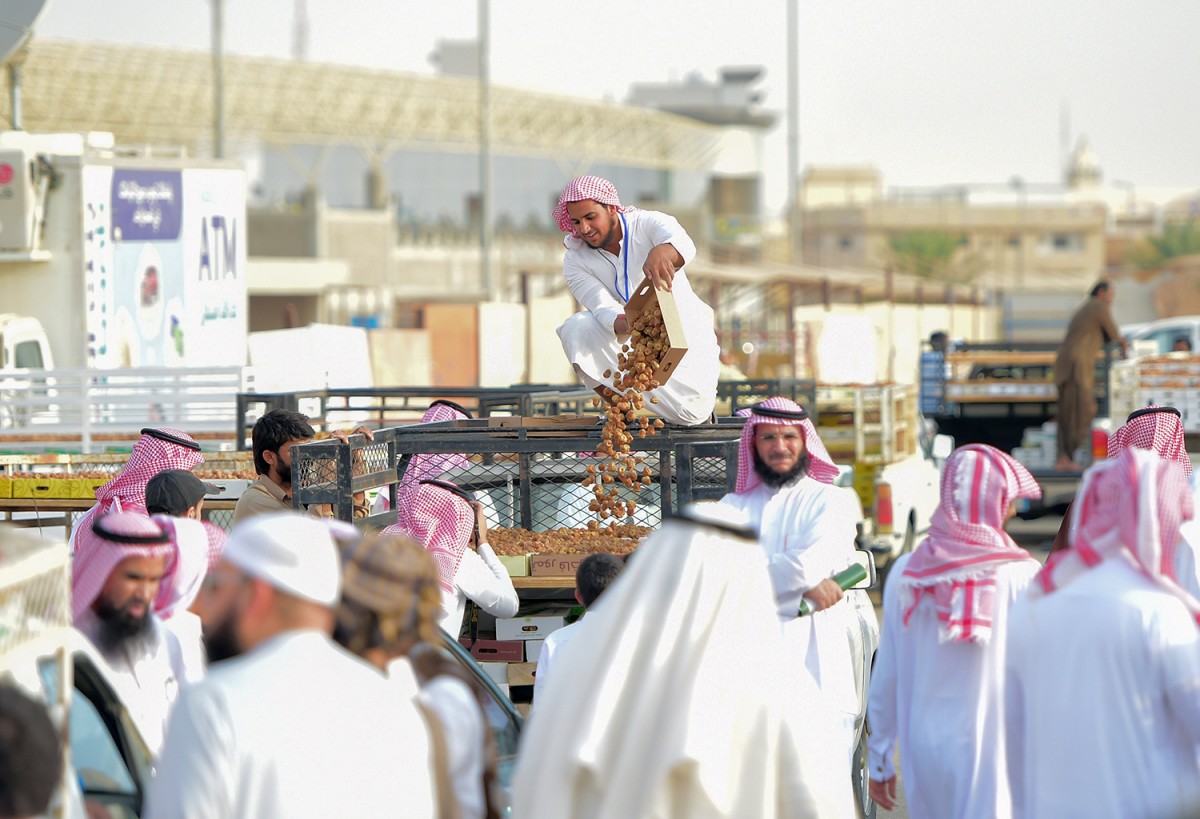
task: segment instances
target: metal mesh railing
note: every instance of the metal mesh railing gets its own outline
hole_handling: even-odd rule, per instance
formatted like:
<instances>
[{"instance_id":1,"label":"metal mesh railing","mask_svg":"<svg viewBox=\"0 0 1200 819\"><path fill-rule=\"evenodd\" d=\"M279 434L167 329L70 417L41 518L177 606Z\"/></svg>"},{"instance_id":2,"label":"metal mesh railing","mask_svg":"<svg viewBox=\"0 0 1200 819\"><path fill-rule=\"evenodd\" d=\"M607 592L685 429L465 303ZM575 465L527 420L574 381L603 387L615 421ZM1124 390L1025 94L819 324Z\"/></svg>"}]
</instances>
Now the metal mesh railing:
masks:
<instances>
[{"instance_id":1,"label":"metal mesh railing","mask_svg":"<svg viewBox=\"0 0 1200 819\"><path fill-rule=\"evenodd\" d=\"M616 489L625 515L600 519L592 488L583 483L605 460L595 452L600 446L600 430L589 418L576 427L497 427L481 420L391 428L377 431L373 442L354 435L349 446L333 441L310 442L293 447L293 496L298 505L332 504L337 518L352 520L353 494L378 489L395 501L395 488L419 456L441 463L435 474L423 470L422 477L446 479L477 495L492 525L541 531L612 523L654 527L679 507L696 499L718 497L733 489L741 419L723 419L721 423L689 427L668 427L645 439L637 439L631 455L642 460L637 466L637 481L615 478L605 488ZM382 526L395 521L394 508L358 522Z\"/></svg>"},{"instance_id":2,"label":"metal mesh railing","mask_svg":"<svg viewBox=\"0 0 1200 819\"><path fill-rule=\"evenodd\" d=\"M4 565L0 577L0 661L28 643L51 636L59 636L71 625L69 560L65 546L58 542L48 541L5 527L0 527L0 561Z\"/></svg>"}]
</instances>

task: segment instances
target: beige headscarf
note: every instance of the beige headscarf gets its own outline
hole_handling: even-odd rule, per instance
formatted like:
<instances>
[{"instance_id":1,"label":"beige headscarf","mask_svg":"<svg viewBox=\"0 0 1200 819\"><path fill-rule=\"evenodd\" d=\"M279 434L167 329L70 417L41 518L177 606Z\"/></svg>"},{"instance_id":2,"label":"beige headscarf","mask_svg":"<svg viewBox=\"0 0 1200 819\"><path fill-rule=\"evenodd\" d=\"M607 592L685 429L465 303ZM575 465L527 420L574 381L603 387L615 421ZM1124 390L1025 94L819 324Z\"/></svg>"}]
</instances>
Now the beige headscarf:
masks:
<instances>
[{"instance_id":1,"label":"beige headscarf","mask_svg":"<svg viewBox=\"0 0 1200 819\"><path fill-rule=\"evenodd\" d=\"M669 520L639 548L625 572L611 585L563 650L526 732L514 786L514 815L563 819L673 817L703 819L722 817L797 817L830 815L817 801L800 741L784 716L788 698L804 694L805 679L786 679L781 632L763 554L753 541L717 524ZM692 507L691 515L714 515L730 523L739 513L717 503Z\"/></svg>"}]
</instances>

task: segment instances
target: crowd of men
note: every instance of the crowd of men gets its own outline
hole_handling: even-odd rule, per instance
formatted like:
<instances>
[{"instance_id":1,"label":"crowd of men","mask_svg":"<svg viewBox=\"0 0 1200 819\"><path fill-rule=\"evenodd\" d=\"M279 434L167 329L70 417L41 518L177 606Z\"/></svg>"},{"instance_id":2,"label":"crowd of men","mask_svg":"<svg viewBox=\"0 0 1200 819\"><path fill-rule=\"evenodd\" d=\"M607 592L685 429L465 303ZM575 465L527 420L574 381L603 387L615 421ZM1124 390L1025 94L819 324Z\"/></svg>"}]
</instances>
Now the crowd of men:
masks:
<instances>
[{"instance_id":1,"label":"crowd of men","mask_svg":"<svg viewBox=\"0 0 1200 819\"><path fill-rule=\"evenodd\" d=\"M832 578L853 563L858 508L803 406L776 396L744 410L735 489L719 502L693 505L646 538L628 560L599 554L582 562L575 593L588 614L546 641L510 794L504 794L483 690L439 645L439 628L456 638L470 601L498 618L517 613L517 592L487 540L487 503L452 483L464 455L417 455L398 486L394 525L375 533L332 518L330 508L293 509L291 448L317 436L306 417L277 409L257 421L252 436L258 481L239 500L230 533L200 519L209 487L190 472L204 460L198 444L179 429L144 429L123 472L97 491L97 503L71 532L73 620L109 664L112 681L156 761L144 808L148 817L499 817L510 806L516 817L853 817L852 763L860 717L851 630L858 627L852 599ZM1087 471L1059 548L1042 566L1003 531L1016 503L1041 491L1027 470L1006 454L985 445L962 446L946 462L930 537L891 568L868 707L870 796L887 811L897 804L897 745L911 817L1200 816L1200 610L1191 472L1178 411L1151 407L1114 434L1110 458ZM623 302L644 279L674 292L687 321L711 327L711 311L691 291L682 268L695 248L670 216L623 207L609 182L586 176L566 188L555 216L568 235L565 273L583 311L559 328L565 351L583 380L605 395L601 372L618 363ZM703 424L712 411L713 355L688 355L657 404L672 423ZM463 407L435 401L423 423L466 419ZM0 696L0 734L38 721L10 718ZM39 755L18 760L2 752L0 770L26 770ZM9 805L38 802L48 777L27 776L42 789Z\"/></svg>"}]
</instances>

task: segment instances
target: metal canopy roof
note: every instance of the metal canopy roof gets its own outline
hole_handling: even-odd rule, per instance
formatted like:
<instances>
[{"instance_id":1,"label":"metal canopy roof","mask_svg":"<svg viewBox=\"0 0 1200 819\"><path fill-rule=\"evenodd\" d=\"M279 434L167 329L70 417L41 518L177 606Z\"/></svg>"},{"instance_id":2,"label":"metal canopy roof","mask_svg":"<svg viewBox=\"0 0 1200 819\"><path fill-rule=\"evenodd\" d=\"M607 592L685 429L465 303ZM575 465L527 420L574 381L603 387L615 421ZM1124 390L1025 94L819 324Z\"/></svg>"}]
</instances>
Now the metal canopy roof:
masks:
<instances>
[{"instance_id":1,"label":"metal canopy roof","mask_svg":"<svg viewBox=\"0 0 1200 819\"><path fill-rule=\"evenodd\" d=\"M271 145L348 144L367 151L390 152L401 148L473 153L478 152L479 90L475 80L452 77L432 77L338 65L227 55L225 61L225 130L227 142L258 141ZM212 141L212 60L208 52L171 50L125 45L33 39L22 68L24 125L28 131L113 131L119 144L183 144L195 155L208 154ZM718 129L677 116L631 106L587 101L495 86L491 90L491 141L493 154L551 158L572 165L597 162L664 169L706 169L717 151ZM9 119L10 100L3 94L0 114Z\"/></svg>"}]
</instances>

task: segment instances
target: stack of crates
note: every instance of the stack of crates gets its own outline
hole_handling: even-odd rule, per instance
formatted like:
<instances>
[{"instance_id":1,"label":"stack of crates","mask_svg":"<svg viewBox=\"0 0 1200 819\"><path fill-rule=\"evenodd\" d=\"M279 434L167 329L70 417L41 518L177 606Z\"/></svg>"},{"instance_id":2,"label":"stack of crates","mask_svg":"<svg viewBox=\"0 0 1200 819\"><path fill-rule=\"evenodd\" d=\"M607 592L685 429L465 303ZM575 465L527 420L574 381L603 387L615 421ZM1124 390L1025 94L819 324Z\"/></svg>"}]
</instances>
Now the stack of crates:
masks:
<instances>
[{"instance_id":1,"label":"stack of crates","mask_svg":"<svg viewBox=\"0 0 1200 819\"><path fill-rule=\"evenodd\" d=\"M1131 410L1151 405L1170 406L1180 410L1185 431L1191 433L1200 432L1200 354L1179 352L1118 362L1111 367L1110 382L1111 396L1110 413L1115 425L1120 425Z\"/></svg>"},{"instance_id":2,"label":"stack of crates","mask_svg":"<svg viewBox=\"0 0 1200 819\"><path fill-rule=\"evenodd\" d=\"M822 385L817 388L817 404L819 411L819 433L834 462L854 463L857 475L861 470L860 465L878 466L895 462L915 453L917 437L916 418L916 388L911 385L866 385L840 386Z\"/></svg>"},{"instance_id":3,"label":"stack of crates","mask_svg":"<svg viewBox=\"0 0 1200 819\"><path fill-rule=\"evenodd\" d=\"M946 400L946 381L952 377L951 369L943 352L935 350L928 350L921 353L920 366L920 407L922 414L929 416L954 414L957 410L957 405Z\"/></svg>"}]
</instances>

